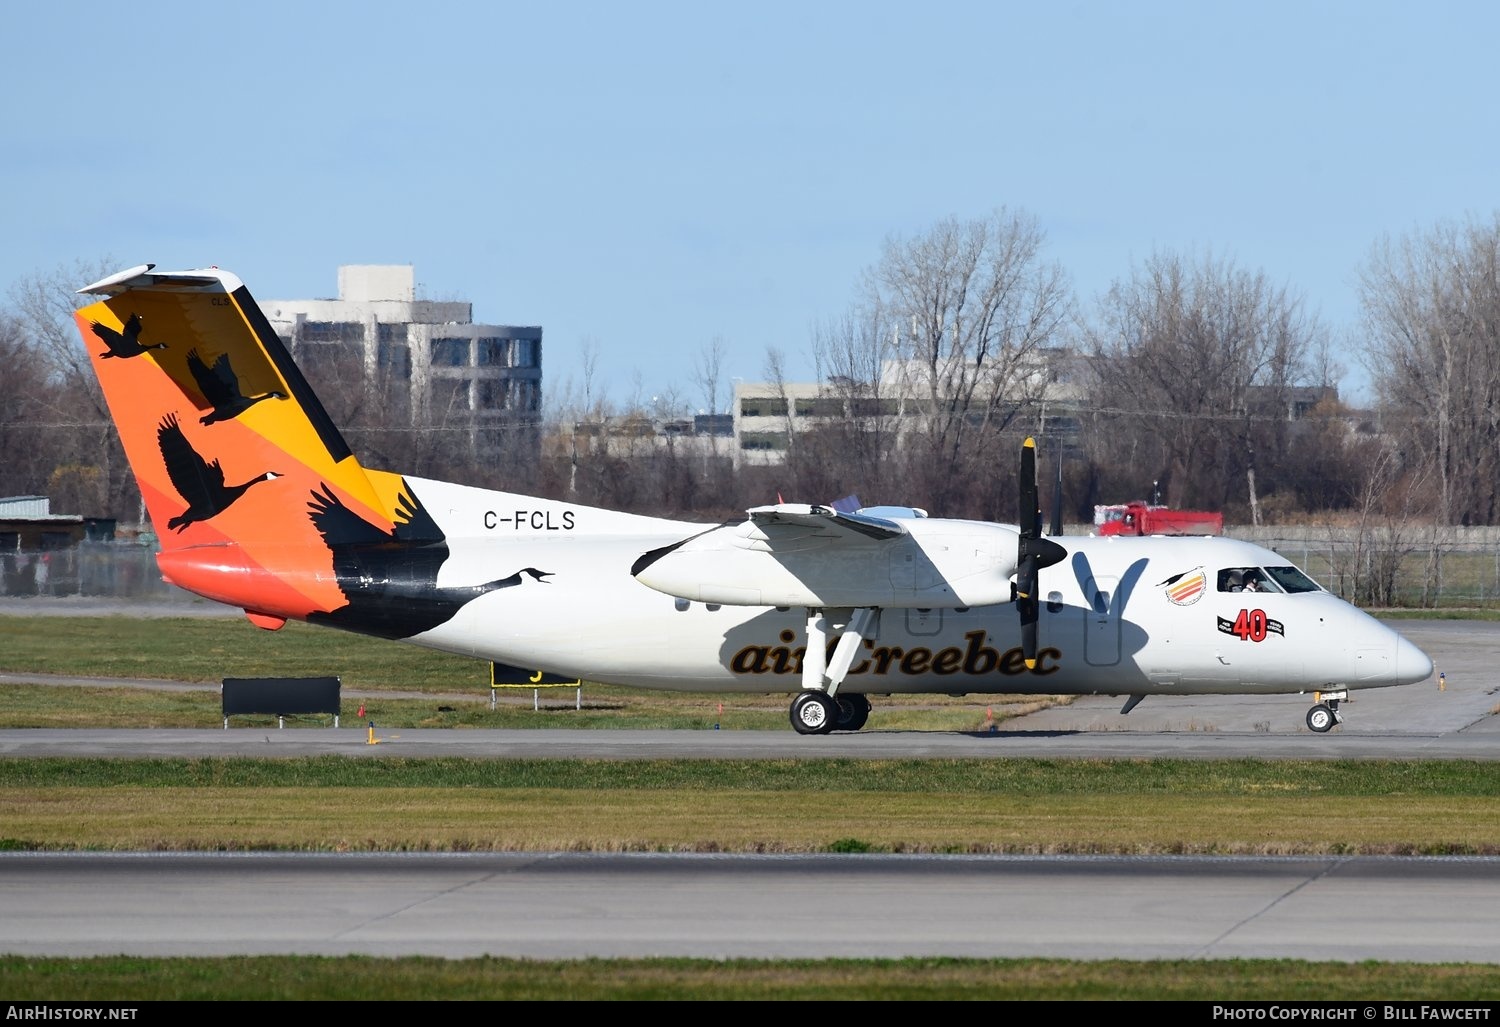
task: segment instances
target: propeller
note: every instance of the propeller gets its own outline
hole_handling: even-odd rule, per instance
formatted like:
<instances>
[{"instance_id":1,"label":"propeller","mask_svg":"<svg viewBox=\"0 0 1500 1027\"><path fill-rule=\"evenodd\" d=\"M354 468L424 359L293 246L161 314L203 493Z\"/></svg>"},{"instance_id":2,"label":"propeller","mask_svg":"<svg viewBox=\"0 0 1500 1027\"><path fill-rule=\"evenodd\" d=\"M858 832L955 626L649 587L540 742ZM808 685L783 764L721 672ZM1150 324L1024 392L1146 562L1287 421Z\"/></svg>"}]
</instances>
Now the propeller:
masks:
<instances>
[{"instance_id":1,"label":"propeller","mask_svg":"<svg viewBox=\"0 0 1500 1027\"><path fill-rule=\"evenodd\" d=\"M1059 562L1068 555L1062 547L1041 534L1042 517L1037 486L1035 440L1029 436L1022 445L1021 461L1017 574L1017 603L1022 635L1022 651L1028 670L1035 668L1037 660L1037 625L1039 616L1038 571ZM1060 499L1056 505L1059 512L1055 514L1055 521L1060 521Z\"/></svg>"}]
</instances>

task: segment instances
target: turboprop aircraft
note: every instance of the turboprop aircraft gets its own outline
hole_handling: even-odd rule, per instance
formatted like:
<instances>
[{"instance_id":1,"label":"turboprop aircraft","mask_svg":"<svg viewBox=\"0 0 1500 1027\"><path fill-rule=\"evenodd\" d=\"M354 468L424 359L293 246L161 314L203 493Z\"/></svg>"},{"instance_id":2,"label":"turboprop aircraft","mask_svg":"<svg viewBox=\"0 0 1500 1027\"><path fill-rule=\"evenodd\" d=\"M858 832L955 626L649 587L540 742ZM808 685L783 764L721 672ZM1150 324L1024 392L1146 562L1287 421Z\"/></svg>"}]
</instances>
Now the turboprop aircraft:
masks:
<instances>
[{"instance_id":1,"label":"turboprop aircraft","mask_svg":"<svg viewBox=\"0 0 1500 1027\"><path fill-rule=\"evenodd\" d=\"M295 619L583 680L659 689L790 694L791 726L804 735L861 729L871 713L870 696L902 693L1108 695L1124 698L1123 713L1151 695L1315 693L1306 723L1315 732L1331 729L1350 690L1416 683L1431 677L1432 660L1396 632L1320 587L1289 560L1260 546L1224 537L1062 537L1057 515L1049 535L1042 531L1033 440L1021 447L1020 526L932 517L913 507L843 509L841 504L783 502L749 509L742 521L708 524L638 515L365 468L356 458L240 279L216 268L163 273L147 263L80 289L101 298L75 315L159 539L158 564L166 580L198 595L243 609L254 625L273 630ZM1239 590L1258 577L1261 591Z\"/></svg>"}]
</instances>

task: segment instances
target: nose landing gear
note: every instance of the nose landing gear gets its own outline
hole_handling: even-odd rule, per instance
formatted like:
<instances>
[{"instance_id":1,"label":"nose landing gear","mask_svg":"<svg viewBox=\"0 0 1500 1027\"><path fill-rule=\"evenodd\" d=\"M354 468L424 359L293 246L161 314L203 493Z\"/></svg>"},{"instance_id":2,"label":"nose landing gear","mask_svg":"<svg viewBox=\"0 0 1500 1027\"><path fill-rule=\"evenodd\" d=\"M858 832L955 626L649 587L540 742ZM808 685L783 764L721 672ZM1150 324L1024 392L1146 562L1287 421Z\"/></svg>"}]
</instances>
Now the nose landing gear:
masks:
<instances>
[{"instance_id":1,"label":"nose landing gear","mask_svg":"<svg viewBox=\"0 0 1500 1027\"><path fill-rule=\"evenodd\" d=\"M1307 725L1313 732L1326 733L1336 724L1342 723L1343 719L1338 710L1340 702L1347 697L1347 691L1314 693L1319 702L1309 710L1306 716Z\"/></svg>"}]
</instances>

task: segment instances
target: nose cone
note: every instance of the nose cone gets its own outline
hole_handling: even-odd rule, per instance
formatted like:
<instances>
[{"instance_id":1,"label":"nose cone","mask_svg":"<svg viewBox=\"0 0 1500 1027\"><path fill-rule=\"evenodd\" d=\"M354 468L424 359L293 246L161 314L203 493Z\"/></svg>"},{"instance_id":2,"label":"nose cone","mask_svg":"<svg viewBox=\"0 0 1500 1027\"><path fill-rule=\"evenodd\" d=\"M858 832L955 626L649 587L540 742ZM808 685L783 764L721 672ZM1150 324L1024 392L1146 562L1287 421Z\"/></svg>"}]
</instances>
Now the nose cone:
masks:
<instances>
[{"instance_id":1,"label":"nose cone","mask_svg":"<svg viewBox=\"0 0 1500 1027\"><path fill-rule=\"evenodd\" d=\"M1395 664L1395 676L1399 684L1408 684L1421 682L1427 680L1433 672L1433 662L1429 656L1406 638L1398 636Z\"/></svg>"}]
</instances>

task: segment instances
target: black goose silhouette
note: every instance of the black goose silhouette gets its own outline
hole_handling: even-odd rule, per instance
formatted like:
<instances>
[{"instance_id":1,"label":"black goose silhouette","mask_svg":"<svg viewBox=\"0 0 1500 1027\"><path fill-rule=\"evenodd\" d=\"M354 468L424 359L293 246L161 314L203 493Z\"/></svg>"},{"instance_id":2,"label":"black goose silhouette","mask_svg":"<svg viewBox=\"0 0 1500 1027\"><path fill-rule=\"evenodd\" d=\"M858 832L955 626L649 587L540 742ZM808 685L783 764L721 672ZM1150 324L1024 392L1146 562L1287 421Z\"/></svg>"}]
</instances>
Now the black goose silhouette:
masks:
<instances>
[{"instance_id":1,"label":"black goose silhouette","mask_svg":"<svg viewBox=\"0 0 1500 1027\"><path fill-rule=\"evenodd\" d=\"M212 407L211 411L199 420L204 425L234 418L257 402L270 398L284 399L286 395L276 390L249 396L244 395L240 389L238 378L231 366L228 354L221 354L211 366L203 362L196 348L188 352L187 364L200 389Z\"/></svg>"},{"instance_id":2,"label":"black goose silhouette","mask_svg":"<svg viewBox=\"0 0 1500 1027\"><path fill-rule=\"evenodd\" d=\"M98 338L109 348L99 356L106 358L127 358L137 356L149 350L167 348L165 342L147 345L139 343L139 336L142 326L138 315L132 314L123 325L123 332L118 332L98 322L90 322L92 329Z\"/></svg>"},{"instance_id":3,"label":"black goose silhouette","mask_svg":"<svg viewBox=\"0 0 1500 1027\"><path fill-rule=\"evenodd\" d=\"M311 613L307 620L390 639L408 638L449 621L467 602L493 591L522 584L526 578L543 583L552 574L528 566L507 577L471 586L437 586L438 571L451 553L444 534L404 480L394 526L389 532L365 520L342 503L326 484L311 493L309 516L330 549L339 586L349 603L332 611Z\"/></svg>"},{"instance_id":4,"label":"black goose silhouette","mask_svg":"<svg viewBox=\"0 0 1500 1027\"><path fill-rule=\"evenodd\" d=\"M211 464L195 451L185 437L174 414L168 414L158 427L158 442L169 478L179 494L189 504L185 512L169 519L168 528L180 532L193 523L214 517L232 504L253 484L279 477L275 472L266 472L241 484L225 486L223 470L217 458Z\"/></svg>"}]
</instances>

